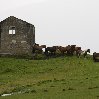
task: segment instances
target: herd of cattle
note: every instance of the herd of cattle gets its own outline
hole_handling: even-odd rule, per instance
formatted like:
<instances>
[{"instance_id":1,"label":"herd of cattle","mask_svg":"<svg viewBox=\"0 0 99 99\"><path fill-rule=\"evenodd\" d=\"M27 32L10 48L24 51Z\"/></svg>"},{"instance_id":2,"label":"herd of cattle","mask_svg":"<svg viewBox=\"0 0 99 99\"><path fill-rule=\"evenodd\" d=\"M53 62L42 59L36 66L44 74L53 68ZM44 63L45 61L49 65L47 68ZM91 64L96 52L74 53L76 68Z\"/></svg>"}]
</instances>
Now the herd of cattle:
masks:
<instances>
[{"instance_id":1,"label":"herd of cattle","mask_svg":"<svg viewBox=\"0 0 99 99\"><path fill-rule=\"evenodd\" d=\"M76 54L78 58L79 56L80 58L80 56L83 52L84 57L86 57L88 51L90 54L90 49L85 50L87 51L82 51L81 47L76 47L76 45L69 45L65 47L59 46L46 47L46 45L41 45L40 47L40 45L35 43L33 46L33 53L44 53L46 55L54 55L58 52L63 55L64 54L68 55L72 55ZM44 52L43 50L44 48Z\"/></svg>"},{"instance_id":2,"label":"herd of cattle","mask_svg":"<svg viewBox=\"0 0 99 99\"><path fill-rule=\"evenodd\" d=\"M46 47L46 45L40 45L35 43L33 46L33 48L32 52L38 54L38 53L42 53L46 55L47 56L55 55L56 53L60 53L62 55L67 55L71 56L75 55L79 58L81 56L83 56L85 58L87 55L87 53L90 53L90 49L87 49L83 51L81 48L82 47L78 47L75 45L69 45L65 47L61 46L58 46ZM93 55L93 60L95 61L99 61L99 53L94 52Z\"/></svg>"}]
</instances>

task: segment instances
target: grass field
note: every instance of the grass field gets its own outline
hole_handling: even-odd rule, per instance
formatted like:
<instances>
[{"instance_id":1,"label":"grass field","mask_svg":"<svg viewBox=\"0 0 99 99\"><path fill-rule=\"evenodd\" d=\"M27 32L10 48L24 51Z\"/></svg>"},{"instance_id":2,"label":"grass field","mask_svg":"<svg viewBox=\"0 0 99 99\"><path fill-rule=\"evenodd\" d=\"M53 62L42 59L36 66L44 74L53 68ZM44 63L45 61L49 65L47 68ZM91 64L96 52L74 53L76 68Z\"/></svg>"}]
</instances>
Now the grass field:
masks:
<instances>
[{"instance_id":1,"label":"grass field","mask_svg":"<svg viewBox=\"0 0 99 99\"><path fill-rule=\"evenodd\" d=\"M64 56L66 57L51 58L46 60L30 60L26 59L6 58L0 58L0 95L12 93L14 93L10 96L4 96L6 97L0 96L0 99L99 99L99 63L95 62L94 63L91 57L89 57L86 59L82 58L78 58L74 56L72 57L68 57Z\"/></svg>"}]
</instances>

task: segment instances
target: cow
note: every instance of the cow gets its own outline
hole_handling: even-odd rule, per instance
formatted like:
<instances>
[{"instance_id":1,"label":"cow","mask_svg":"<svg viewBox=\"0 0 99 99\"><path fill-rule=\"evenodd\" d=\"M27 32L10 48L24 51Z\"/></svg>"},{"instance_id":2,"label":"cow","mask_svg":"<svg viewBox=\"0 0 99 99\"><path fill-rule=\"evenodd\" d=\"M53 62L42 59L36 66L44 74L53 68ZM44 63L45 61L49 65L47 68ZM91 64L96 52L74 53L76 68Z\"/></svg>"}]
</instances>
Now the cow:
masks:
<instances>
[{"instance_id":1,"label":"cow","mask_svg":"<svg viewBox=\"0 0 99 99\"><path fill-rule=\"evenodd\" d=\"M35 43L32 47L32 53L42 53L43 52L42 48L44 47L40 46L38 46L40 45Z\"/></svg>"},{"instance_id":2,"label":"cow","mask_svg":"<svg viewBox=\"0 0 99 99\"><path fill-rule=\"evenodd\" d=\"M71 45L70 51L71 53L71 55L73 55L75 51L76 45Z\"/></svg>"},{"instance_id":3,"label":"cow","mask_svg":"<svg viewBox=\"0 0 99 99\"><path fill-rule=\"evenodd\" d=\"M66 47L67 51L67 55L71 55L71 46L69 45L67 46Z\"/></svg>"},{"instance_id":4,"label":"cow","mask_svg":"<svg viewBox=\"0 0 99 99\"><path fill-rule=\"evenodd\" d=\"M93 55L93 59L95 62L99 62L99 53L94 52Z\"/></svg>"},{"instance_id":5,"label":"cow","mask_svg":"<svg viewBox=\"0 0 99 99\"><path fill-rule=\"evenodd\" d=\"M40 45L36 43L33 45L35 45L39 46Z\"/></svg>"},{"instance_id":6,"label":"cow","mask_svg":"<svg viewBox=\"0 0 99 99\"><path fill-rule=\"evenodd\" d=\"M41 45L42 48L46 48L46 45Z\"/></svg>"},{"instance_id":7,"label":"cow","mask_svg":"<svg viewBox=\"0 0 99 99\"><path fill-rule=\"evenodd\" d=\"M81 47L75 47L75 51L80 50L81 50Z\"/></svg>"},{"instance_id":8,"label":"cow","mask_svg":"<svg viewBox=\"0 0 99 99\"><path fill-rule=\"evenodd\" d=\"M80 51L81 51L81 47L75 47L75 53L77 57Z\"/></svg>"},{"instance_id":9,"label":"cow","mask_svg":"<svg viewBox=\"0 0 99 99\"><path fill-rule=\"evenodd\" d=\"M45 52L46 46L47 45L41 45L43 52Z\"/></svg>"},{"instance_id":10,"label":"cow","mask_svg":"<svg viewBox=\"0 0 99 99\"><path fill-rule=\"evenodd\" d=\"M58 48L61 53L64 54L67 50L67 48L65 47L59 46Z\"/></svg>"},{"instance_id":11,"label":"cow","mask_svg":"<svg viewBox=\"0 0 99 99\"><path fill-rule=\"evenodd\" d=\"M78 50L77 52L77 56L79 59L81 55L83 55L85 59L86 55L87 57L87 52L90 53L90 49L85 49L87 50Z\"/></svg>"},{"instance_id":12,"label":"cow","mask_svg":"<svg viewBox=\"0 0 99 99\"><path fill-rule=\"evenodd\" d=\"M51 55L55 55L56 51L58 48L57 46L52 46L54 47L49 47L45 48L45 54L47 55L51 53Z\"/></svg>"}]
</instances>

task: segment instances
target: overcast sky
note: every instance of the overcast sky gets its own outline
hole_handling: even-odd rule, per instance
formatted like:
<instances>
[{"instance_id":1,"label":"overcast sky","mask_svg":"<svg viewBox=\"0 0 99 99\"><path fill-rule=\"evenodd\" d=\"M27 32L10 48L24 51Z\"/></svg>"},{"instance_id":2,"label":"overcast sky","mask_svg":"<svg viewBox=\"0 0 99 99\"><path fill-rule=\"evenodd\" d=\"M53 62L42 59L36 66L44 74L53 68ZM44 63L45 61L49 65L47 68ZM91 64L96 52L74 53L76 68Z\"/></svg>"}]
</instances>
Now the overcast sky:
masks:
<instances>
[{"instance_id":1,"label":"overcast sky","mask_svg":"<svg viewBox=\"0 0 99 99\"><path fill-rule=\"evenodd\" d=\"M67 45L75 44L82 47L82 49L85 49L90 48L92 54L94 51L99 52L99 0L0 0L1 1L0 6L0 21L1 21L10 16L14 16L18 18L28 22L36 26L36 43L42 44L46 44L47 46L58 45L66 46Z\"/></svg>"}]
</instances>

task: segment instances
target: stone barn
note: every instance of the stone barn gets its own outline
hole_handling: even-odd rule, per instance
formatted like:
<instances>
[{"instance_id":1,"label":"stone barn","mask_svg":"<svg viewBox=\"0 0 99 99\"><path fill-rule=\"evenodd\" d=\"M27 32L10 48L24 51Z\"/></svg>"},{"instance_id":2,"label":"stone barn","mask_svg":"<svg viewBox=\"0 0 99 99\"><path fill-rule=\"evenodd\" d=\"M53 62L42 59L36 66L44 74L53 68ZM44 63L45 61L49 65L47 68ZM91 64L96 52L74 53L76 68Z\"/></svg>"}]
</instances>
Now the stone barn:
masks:
<instances>
[{"instance_id":1,"label":"stone barn","mask_svg":"<svg viewBox=\"0 0 99 99\"><path fill-rule=\"evenodd\" d=\"M32 47L35 42L35 29L34 25L31 24L27 22L17 18L13 16L11 16L9 17L4 20L0 22L0 54L1 54L5 55L3 54L18 55L32 55Z\"/></svg>"}]
</instances>

